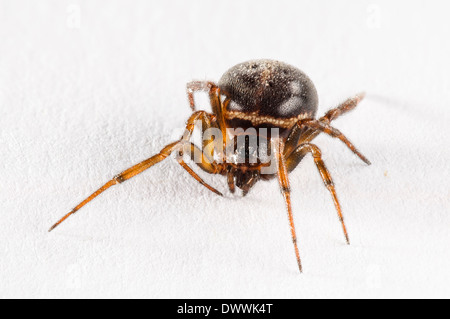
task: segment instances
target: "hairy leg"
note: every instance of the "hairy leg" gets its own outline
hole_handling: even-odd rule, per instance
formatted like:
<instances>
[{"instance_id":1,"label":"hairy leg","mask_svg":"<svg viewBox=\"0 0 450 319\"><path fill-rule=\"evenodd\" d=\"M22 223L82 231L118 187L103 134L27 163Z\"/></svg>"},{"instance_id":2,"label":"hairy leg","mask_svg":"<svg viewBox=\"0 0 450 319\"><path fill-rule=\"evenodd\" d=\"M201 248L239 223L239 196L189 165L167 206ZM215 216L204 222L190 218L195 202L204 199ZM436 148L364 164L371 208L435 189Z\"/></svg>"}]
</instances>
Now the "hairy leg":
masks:
<instances>
[{"instance_id":1,"label":"hairy leg","mask_svg":"<svg viewBox=\"0 0 450 319\"><path fill-rule=\"evenodd\" d=\"M192 111L196 111L196 107L194 97L194 93L197 92L202 91L209 92L212 88L216 86L216 84L212 82L208 81L194 81L187 83L187 85L186 90L188 98Z\"/></svg>"},{"instance_id":2,"label":"hairy leg","mask_svg":"<svg viewBox=\"0 0 450 319\"><path fill-rule=\"evenodd\" d=\"M174 151L182 149L184 144L189 141L197 121L209 116L209 114L203 111L193 113L187 122L187 123L185 132L180 140L167 145L157 154L130 168L117 175L78 205L70 212L64 216L64 217L51 227L49 231L51 231L65 220L91 201L112 186L122 183L130 179L146 170L165 159Z\"/></svg>"},{"instance_id":3,"label":"hairy leg","mask_svg":"<svg viewBox=\"0 0 450 319\"><path fill-rule=\"evenodd\" d=\"M230 166L229 167L227 170L227 181L229 189L231 193L235 193L235 189L236 189L235 185L234 170L235 169Z\"/></svg>"},{"instance_id":4,"label":"hairy leg","mask_svg":"<svg viewBox=\"0 0 450 319\"><path fill-rule=\"evenodd\" d=\"M249 191L260 179L259 171L255 170L250 174L252 174L251 178L243 185L242 184L243 197L245 197L248 193Z\"/></svg>"},{"instance_id":5,"label":"hairy leg","mask_svg":"<svg viewBox=\"0 0 450 319\"><path fill-rule=\"evenodd\" d=\"M324 122L329 123L344 114L354 109L364 98L366 94L364 93L359 93L353 97L348 99L337 107L328 111L324 116L320 118L320 121Z\"/></svg>"},{"instance_id":6,"label":"hairy leg","mask_svg":"<svg viewBox=\"0 0 450 319\"><path fill-rule=\"evenodd\" d=\"M313 128L303 127L300 128L297 124L293 128L286 142L285 152L285 156L289 156L297 147L297 146L301 144L310 142L322 132ZM334 120L352 110L360 103L365 96L365 93L360 93L342 103L338 106L328 111L324 116L319 119L319 121L325 124L330 124Z\"/></svg>"},{"instance_id":7,"label":"hairy leg","mask_svg":"<svg viewBox=\"0 0 450 319\"><path fill-rule=\"evenodd\" d=\"M337 129L326 123L322 122L319 120L302 120L298 122L298 127L305 127L310 128L317 131L322 132L332 137L340 140L355 154L363 161L370 166L371 163L364 155L360 153L352 143Z\"/></svg>"},{"instance_id":8,"label":"hairy leg","mask_svg":"<svg viewBox=\"0 0 450 319\"><path fill-rule=\"evenodd\" d=\"M287 170L292 171L298 164L298 163L306 154L311 153L314 159L314 161L325 185L329 191L333 199L334 204L336 208L340 222L341 222L345 237L347 243L350 243L342 212L337 196L334 183L331 176L322 159L322 155L320 149L314 144L307 143L301 145L291 154L287 160Z\"/></svg>"},{"instance_id":9,"label":"hairy leg","mask_svg":"<svg viewBox=\"0 0 450 319\"><path fill-rule=\"evenodd\" d=\"M289 180L288 176L288 172L284 156L284 146L281 140L275 140L273 143L274 150L277 163L278 173L278 178L281 191L285 200L286 205L288 213L288 217L290 225L292 240L294 245L295 253L298 265L300 272L302 272L302 266L299 252L297 243L297 239L293 215L290 195L291 193Z\"/></svg>"},{"instance_id":10,"label":"hairy leg","mask_svg":"<svg viewBox=\"0 0 450 319\"><path fill-rule=\"evenodd\" d=\"M186 153L191 155L191 159L203 170L210 174L217 174L221 172L221 167L215 163L210 161L206 155L196 146L192 143L184 145L183 149L178 152L177 160L180 165L193 177L201 184L211 191L218 195L223 196L223 194L211 186L207 183L196 173L195 173L183 159L184 154Z\"/></svg>"},{"instance_id":11,"label":"hairy leg","mask_svg":"<svg viewBox=\"0 0 450 319\"><path fill-rule=\"evenodd\" d=\"M217 85L213 82L209 81L192 81L187 84L187 94L191 109L195 111L196 107L194 96L194 92L199 92L201 91L208 92L212 111L211 121L214 124L207 127L212 127L220 129L222 136L222 141L223 145L220 149L225 150L227 141L226 126L224 115L223 113L226 106L222 104L220 90ZM213 153L215 145L221 141L211 139L203 140L203 151L211 155ZM202 129L205 131L205 128Z\"/></svg>"}]
</instances>

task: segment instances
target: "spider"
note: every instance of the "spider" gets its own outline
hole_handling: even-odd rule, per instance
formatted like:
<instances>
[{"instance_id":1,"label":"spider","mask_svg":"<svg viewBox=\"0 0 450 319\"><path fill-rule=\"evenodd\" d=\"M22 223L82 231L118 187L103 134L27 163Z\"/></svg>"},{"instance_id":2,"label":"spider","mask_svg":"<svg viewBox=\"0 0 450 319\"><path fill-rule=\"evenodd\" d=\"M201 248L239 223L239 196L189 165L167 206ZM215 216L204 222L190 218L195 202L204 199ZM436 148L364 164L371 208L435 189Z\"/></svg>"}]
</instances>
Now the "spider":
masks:
<instances>
[{"instance_id":1,"label":"spider","mask_svg":"<svg viewBox=\"0 0 450 319\"><path fill-rule=\"evenodd\" d=\"M83 201L48 230L51 231L70 216L113 185L123 183L169 157L172 153L176 154L176 160L187 172L201 184L218 195L222 194L203 180L185 161L185 155L201 154L195 162L204 172L226 176L230 193L235 193L236 187L241 188L244 197L258 181L277 178L286 205L291 234L298 266L302 273L302 265L299 253L291 203L291 190L288 176L307 154L311 154L323 181L331 195L345 236L346 243L350 244L349 238L332 178L322 159L321 150L311 141L322 132L340 140L365 163L370 165L370 161L360 153L344 135L330 124L333 120L355 108L365 95L363 92L347 100L318 119L315 119L318 107L318 96L314 85L307 75L298 69L285 63L273 60L253 60L233 66L223 75L218 84L207 81L193 81L187 84L187 93L190 106L193 112L187 122L185 133L179 140L165 146L159 153L120 173ZM209 95L212 112L197 111L193 93L205 90ZM194 128L200 124L204 132L211 128L222 135L203 136L203 151L191 141ZM260 152L265 144L272 160L264 162ZM250 143L254 137L258 138L256 143Z\"/></svg>"}]
</instances>

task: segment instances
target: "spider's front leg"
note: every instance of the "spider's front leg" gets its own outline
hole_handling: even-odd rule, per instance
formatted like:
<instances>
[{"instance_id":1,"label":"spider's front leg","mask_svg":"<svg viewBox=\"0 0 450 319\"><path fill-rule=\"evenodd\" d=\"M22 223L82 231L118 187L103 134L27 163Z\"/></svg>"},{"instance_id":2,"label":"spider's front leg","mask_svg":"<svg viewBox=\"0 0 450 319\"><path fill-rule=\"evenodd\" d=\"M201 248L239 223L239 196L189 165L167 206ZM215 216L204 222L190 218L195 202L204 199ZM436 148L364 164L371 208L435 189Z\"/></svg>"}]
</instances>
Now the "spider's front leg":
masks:
<instances>
[{"instance_id":1,"label":"spider's front leg","mask_svg":"<svg viewBox=\"0 0 450 319\"><path fill-rule=\"evenodd\" d=\"M185 146L189 141L191 137L197 121L200 120L204 121L207 117L209 119L209 114L203 111L199 111L192 114L187 123L185 132L180 140L169 144L162 149L159 153L128 169L117 175L112 179L83 201L50 228L50 232L65 220L102 193L114 185L122 183L130 179L146 170L170 156L174 151L182 151ZM197 177L201 183L201 178L199 177L193 171L189 173L195 177ZM220 194L217 190L211 189L211 190ZM182 164L183 163L179 163L185 168Z\"/></svg>"},{"instance_id":2,"label":"spider's front leg","mask_svg":"<svg viewBox=\"0 0 450 319\"><path fill-rule=\"evenodd\" d=\"M183 148L179 150L177 157L178 163L195 179L202 185L219 196L223 196L223 194L211 186L207 183L196 173L195 173L183 159L184 154L187 153L191 154L191 159L194 159L194 162L203 170L210 174L217 174L221 171L221 167L215 163L209 160L205 154L195 145L193 143L185 144Z\"/></svg>"},{"instance_id":3,"label":"spider's front leg","mask_svg":"<svg viewBox=\"0 0 450 319\"><path fill-rule=\"evenodd\" d=\"M334 183L331 176L322 159L322 155L320 149L315 145L310 143L306 143L298 146L296 150L288 157L287 162L287 170L292 171L296 167L303 157L309 153L311 153L313 157L318 170L325 185L329 191L331 195L338 214L339 219L342 225L343 230L347 244L351 244L349 238L345 224L340 204L338 200L336 192Z\"/></svg>"},{"instance_id":4,"label":"spider's front leg","mask_svg":"<svg viewBox=\"0 0 450 319\"><path fill-rule=\"evenodd\" d=\"M199 91L210 92L212 88L216 87L217 86L214 82L208 81L192 81L188 83L187 82L186 91L190 105L192 111L196 111L196 107L194 97L194 93Z\"/></svg>"},{"instance_id":5,"label":"spider's front leg","mask_svg":"<svg viewBox=\"0 0 450 319\"><path fill-rule=\"evenodd\" d=\"M226 107L222 103L221 97L220 90L216 83L209 81L192 81L187 84L187 94L190 105L192 110L195 111L196 107L193 93L203 91L209 94L210 103L214 117L216 121L216 128L220 129L222 133L223 140L224 146L226 142L226 125L224 116L223 111Z\"/></svg>"},{"instance_id":6,"label":"spider's front leg","mask_svg":"<svg viewBox=\"0 0 450 319\"><path fill-rule=\"evenodd\" d=\"M189 134L189 138L183 141L183 146L179 151L177 155L177 160L180 165L201 184L218 195L223 196L223 194L208 184L190 168L188 164L183 159L184 154L190 154L190 158L204 171L210 174L220 174L222 171L222 166L213 160L214 146L215 145L213 136L207 138L203 138L203 151L199 149L196 145L188 141L193 130L193 127ZM216 128L214 117L210 114L203 111L198 111L204 115L197 120L201 120L202 133L204 134L206 130Z\"/></svg>"},{"instance_id":7,"label":"spider's front leg","mask_svg":"<svg viewBox=\"0 0 450 319\"><path fill-rule=\"evenodd\" d=\"M284 155L284 144L278 139L272 142L272 146L275 151L275 155L277 166L279 185L285 201L288 213L288 217L290 225L292 240L294 245L295 253L298 265L300 272L302 272L302 267L297 241L297 237L295 228L290 194L291 195L290 185L289 181L287 164Z\"/></svg>"}]
</instances>

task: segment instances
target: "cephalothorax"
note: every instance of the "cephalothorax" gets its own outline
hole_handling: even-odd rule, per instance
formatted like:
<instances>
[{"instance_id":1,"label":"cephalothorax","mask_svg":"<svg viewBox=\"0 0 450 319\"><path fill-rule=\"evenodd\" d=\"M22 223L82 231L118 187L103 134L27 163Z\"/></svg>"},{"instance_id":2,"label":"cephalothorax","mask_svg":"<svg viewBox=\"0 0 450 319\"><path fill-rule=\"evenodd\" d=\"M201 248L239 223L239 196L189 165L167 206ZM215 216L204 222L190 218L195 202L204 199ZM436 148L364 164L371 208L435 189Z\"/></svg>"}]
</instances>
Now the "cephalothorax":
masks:
<instances>
[{"instance_id":1,"label":"cephalothorax","mask_svg":"<svg viewBox=\"0 0 450 319\"><path fill-rule=\"evenodd\" d=\"M196 164L206 173L226 176L230 190L233 194L238 186L245 196L256 182L277 177L287 206L288 215L297 261L301 272L302 267L298 248L290 197L291 192L288 173L295 169L306 154L311 154L322 178L333 199L344 232L346 243L350 243L334 184L322 158L320 149L310 142L322 132L340 140L366 163L371 164L341 132L329 125L333 120L356 107L365 94L359 94L326 113L323 117L316 119L318 104L317 92L311 80L301 71L294 67L284 63L272 60L255 60L239 64L231 68L223 75L218 84L212 82L194 81L187 84L188 97L193 113L187 122L186 131L180 139L164 147L159 153L119 174L82 202L52 227L50 231L93 199L112 186L130 179L165 159L174 153L179 164L200 183L217 195L223 194L208 184L185 162L184 155L189 154ZM205 91L209 93L212 112L196 111L194 96L195 91ZM191 141L193 130L198 123L204 131L211 130L221 133L219 138L215 135L204 135L202 150ZM266 149L265 155L271 156L262 157L262 149Z\"/></svg>"}]
</instances>

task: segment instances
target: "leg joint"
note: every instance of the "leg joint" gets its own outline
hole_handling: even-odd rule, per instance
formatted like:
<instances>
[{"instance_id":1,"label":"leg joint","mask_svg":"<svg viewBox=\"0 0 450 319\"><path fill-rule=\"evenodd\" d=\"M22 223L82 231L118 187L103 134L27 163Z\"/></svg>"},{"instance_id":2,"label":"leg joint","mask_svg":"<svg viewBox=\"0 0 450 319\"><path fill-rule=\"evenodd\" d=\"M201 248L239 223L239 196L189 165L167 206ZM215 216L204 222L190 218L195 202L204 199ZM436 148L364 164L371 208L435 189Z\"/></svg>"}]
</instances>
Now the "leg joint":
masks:
<instances>
[{"instance_id":1,"label":"leg joint","mask_svg":"<svg viewBox=\"0 0 450 319\"><path fill-rule=\"evenodd\" d=\"M281 189L282 193L290 193L291 191L291 190L290 186L282 186Z\"/></svg>"},{"instance_id":2,"label":"leg joint","mask_svg":"<svg viewBox=\"0 0 450 319\"><path fill-rule=\"evenodd\" d=\"M125 178L121 175L123 174L119 174L119 175L114 176L113 180L120 184L124 182L125 180Z\"/></svg>"}]
</instances>

